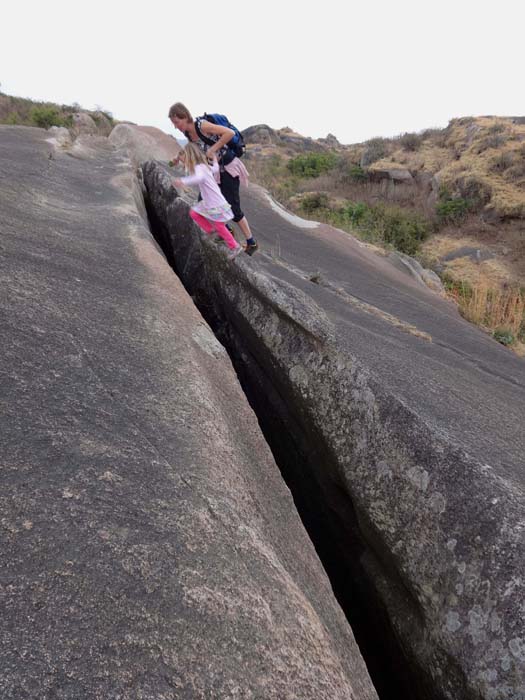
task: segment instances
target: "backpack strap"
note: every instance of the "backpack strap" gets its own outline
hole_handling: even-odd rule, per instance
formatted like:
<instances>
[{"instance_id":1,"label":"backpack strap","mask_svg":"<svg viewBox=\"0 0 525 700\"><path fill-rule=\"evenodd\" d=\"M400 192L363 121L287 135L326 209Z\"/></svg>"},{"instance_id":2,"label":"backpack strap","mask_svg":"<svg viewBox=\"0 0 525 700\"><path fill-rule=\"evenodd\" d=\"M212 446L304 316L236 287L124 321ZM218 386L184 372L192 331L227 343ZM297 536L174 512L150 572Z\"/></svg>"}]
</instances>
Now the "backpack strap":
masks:
<instances>
[{"instance_id":1,"label":"backpack strap","mask_svg":"<svg viewBox=\"0 0 525 700\"><path fill-rule=\"evenodd\" d=\"M204 117L198 117L194 122L195 128L198 135L201 141L210 146L214 145L215 141L209 137L202 133L201 128L200 129L201 122L206 116L205 114Z\"/></svg>"}]
</instances>

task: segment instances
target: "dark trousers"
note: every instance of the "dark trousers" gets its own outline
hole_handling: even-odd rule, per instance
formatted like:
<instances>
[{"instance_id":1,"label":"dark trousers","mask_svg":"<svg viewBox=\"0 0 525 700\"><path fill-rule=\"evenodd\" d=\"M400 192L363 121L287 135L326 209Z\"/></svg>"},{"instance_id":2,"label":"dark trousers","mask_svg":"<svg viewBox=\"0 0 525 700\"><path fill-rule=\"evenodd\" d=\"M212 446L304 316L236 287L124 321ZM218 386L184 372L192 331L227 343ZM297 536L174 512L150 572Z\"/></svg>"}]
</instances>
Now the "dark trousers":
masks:
<instances>
[{"instance_id":1,"label":"dark trousers","mask_svg":"<svg viewBox=\"0 0 525 700\"><path fill-rule=\"evenodd\" d=\"M222 169L219 177L221 178L219 186L224 197L231 207L234 215L233 220L234 222L238 222L244 218L240 203L240 181L239 177L234 177Z\"/></svg>"}]
</instances>

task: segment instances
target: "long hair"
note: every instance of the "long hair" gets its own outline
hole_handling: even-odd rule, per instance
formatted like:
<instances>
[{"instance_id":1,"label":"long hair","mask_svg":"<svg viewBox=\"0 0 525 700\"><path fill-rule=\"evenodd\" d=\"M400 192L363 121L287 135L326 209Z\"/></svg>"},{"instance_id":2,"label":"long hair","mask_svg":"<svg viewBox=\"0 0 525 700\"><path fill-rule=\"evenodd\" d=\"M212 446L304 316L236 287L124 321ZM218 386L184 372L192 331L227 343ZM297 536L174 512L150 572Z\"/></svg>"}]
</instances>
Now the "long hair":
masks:
<instances>
[{"instance_id":1,"label":"long hair","mask_svg":"<svg viewBox=\"0 0 525 700\"><path fill-rule=\"evenodd\" d=\"M194 143L188 142L184 148L185 164L187 170L192 174L195 170L195 166L203 163L209 166L208 160L204 152Z\"/></svg>"},{"instance_id":2,"label":"long hair","mask_svg":"<svg viewBox=\"0 0 525 700\"><path fill-rule=\"evenodd\" d=\"M168 115L170 119L175 116L181 119L186 119L191 122L193 121L193 117L187 107L181 102L178 102L173 104L170 108Z\"/></svg>"}]
</instances>

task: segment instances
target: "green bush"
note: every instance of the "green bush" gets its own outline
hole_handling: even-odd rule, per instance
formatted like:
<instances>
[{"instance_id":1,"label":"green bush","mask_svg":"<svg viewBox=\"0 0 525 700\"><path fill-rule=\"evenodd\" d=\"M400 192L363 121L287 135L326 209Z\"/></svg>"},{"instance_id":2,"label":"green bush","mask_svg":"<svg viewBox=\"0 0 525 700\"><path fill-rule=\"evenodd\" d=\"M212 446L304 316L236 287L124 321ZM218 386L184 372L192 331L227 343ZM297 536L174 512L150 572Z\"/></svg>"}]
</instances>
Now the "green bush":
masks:
<instances>
[{"instance_id":1,"label":"green bush","mask_svg":"<svg viewBox=\"0 0 525 700\"><path fill-rule=\"evenodd\" d=\"M469 211L469 202L465 199L461 197L451 197L448 196L441 199L436 206L436 212L439 222L443 224L456 224L462 221Z\"/></svg>"},{"instance_id":2,"label":"green bush","mask_svg":"<svg viewBox=\"0 0 525 700\"><path fill-rule=\"evenodd\" d=\"M287 166L291 173L300 177L317 177L323 173L328 171L334 168L337 162L337 156L333 153L314 153L297 156L288 161Z\"/></svg>"},{"instance_id":3,"label":"green bush","mask_svg":"<svg viewBox=\"0 0 525 700\"><path fill-rule=\"evenodd\" d=\"M510 330L502 328L494 330L493 335L494 339L506 346L511 345L515 340L514 334Z\"/></svg>"},{"instance_id":4,"label":"green bush","mask_svg":"<svg viewBox=\"0 0 525 700\"><path fill-rule=\"evenodd\" d=\"M421 242L428 236L428 224L418 216L400 208L382 205L378 205L373 208L373 222L376 230L384 242L391 245L396 249L408 255L414 255L417 251Z\"/></svg>"},{"instance_id":5,"label":"green bush","mask_svg":"<svg viewBox=\"0 0 525 700\"><path fill-rule=\"evenodd\" d=\"M417 215L398 207L380 204L371 206L363 202L348 202L339 212L340 223L350 225L358 229L365 238L383 242L408 255L414 255L417 251L421 242L428 236L429 227L427 222Z\"/></svg>"},{"instance_id":6,"label":"green bush","mask_svg":"<svg viewBox=\"0 0 525 700\"><path fill-rule=\"evenodd\" d=\"M344 208L341 213L346 220L352 224L357 225L363 223L366 218L371 216L371 210L369 206L363 202L359 202L355 203L349 202Z\"/></svg>"},{"instance_id":7,"label":"green bush","mask_svg":"<svg viewBox=\"0 0 525 700\"><path fill-rule=\"evenodd\" d=\"M57 108L51 105L47 106L43 105L44 106L36 106L31 109L30 114L30 119L32 123L39 127L47 129L52 126L63 126L64 122L63 118Z\"/></svg>"},{"instance_id":8,"label":"green bush","mask_svg":"<svg viewBox=\"0 0 525 700\"><path fill-rule=\"evenodd\" d=\"M22 119L20 117L17 112L10 112L6 118L4 123L8 125L17 125L22 123Z\"/></svg>"},{"instance_id":9,"label":"green bush","mask_svg":"<svg viewBox=\"0 0 525 700\"><path fill-rule=\"evenodd\" d=\"M353 182L360 183L368 181L369 177L368 172L359 165L355 164L349 167L346 174L345 178Z\"/></svg>"},{"instance_id":10,"label":"green bush","mask_svg":"<svg viewBox=\"0 0 525 700\"><path fill-rule=\"evenodd\" d=\"M307 213L311 213L316 210L329 207L328 206L329 203L328 194L320 192L306 194L302 199L300 207Z\"/></svg>"}]
</instances>

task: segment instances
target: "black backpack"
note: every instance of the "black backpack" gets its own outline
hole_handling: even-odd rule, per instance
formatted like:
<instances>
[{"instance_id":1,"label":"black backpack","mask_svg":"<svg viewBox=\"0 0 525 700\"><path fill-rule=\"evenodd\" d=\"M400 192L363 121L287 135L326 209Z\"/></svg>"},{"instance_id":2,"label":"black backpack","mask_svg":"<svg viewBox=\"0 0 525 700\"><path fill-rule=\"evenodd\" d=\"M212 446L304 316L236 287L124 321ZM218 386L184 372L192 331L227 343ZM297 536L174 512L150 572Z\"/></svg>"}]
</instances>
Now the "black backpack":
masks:
<instances>
[{"instance_id":1,"label":"black backpack","mask_svg":"<svg viewBox=\"0 0 525 700\"><path fill-rule=\"evenodd\" d=\"M200 124L201 120L205 120L211 123L227 127L233 130L235 133L231 140L226 144L225 151L219 159L223 164L227 164L232 161L235 157L243 157L245 150L245 145L243 137L239 130L232 124L225 115L216 113L208 114L206 113L195 120L195 128L200 139L209 146L213 145L218 139L203 134L200 128Z\"/></svg>"}]
</instances>

